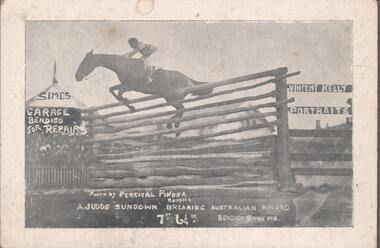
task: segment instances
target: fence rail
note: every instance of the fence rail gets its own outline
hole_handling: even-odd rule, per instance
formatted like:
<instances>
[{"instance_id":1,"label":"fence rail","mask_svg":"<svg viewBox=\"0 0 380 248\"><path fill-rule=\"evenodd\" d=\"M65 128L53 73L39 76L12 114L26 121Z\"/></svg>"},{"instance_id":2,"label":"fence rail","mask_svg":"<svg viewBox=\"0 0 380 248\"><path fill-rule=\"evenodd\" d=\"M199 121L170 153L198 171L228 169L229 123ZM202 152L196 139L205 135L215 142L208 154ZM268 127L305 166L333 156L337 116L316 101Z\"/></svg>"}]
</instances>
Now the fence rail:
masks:
<instances>
[{"instance_id":1,"label":"fence rail","mask_svg":"<svg viewBox=\"0 0 380 248\"><path fill-rule=\"evenodd\" d=\"M294 137L309 137L313 138L318 137L346 137L351 138L352 136L352 130L339 130L319 129L310 129L312 130L304 129L291 129L287 132L289 132L289 136Z\"/></svg>"},{"instance_id":2,"label":"fence rail","mask_svg":"<svg viewBox=\"0 0 380 248\"><path fill-rule=\"evenodd\" d=\"M352 169L348 168L293 168L292 171L295 175L314 176L351 176L354 174L353 173Z\"/></svg>"},{"instance_id":3,"label":"fence rail","mask_svg":"<svg viewBox=\"0 0 380 248\"><path fill-rule=\"evenodd\" d=\"M290 153L290 159L293 161L352 161L352 154L350 153Z\"/></svg>"}]
</instances>

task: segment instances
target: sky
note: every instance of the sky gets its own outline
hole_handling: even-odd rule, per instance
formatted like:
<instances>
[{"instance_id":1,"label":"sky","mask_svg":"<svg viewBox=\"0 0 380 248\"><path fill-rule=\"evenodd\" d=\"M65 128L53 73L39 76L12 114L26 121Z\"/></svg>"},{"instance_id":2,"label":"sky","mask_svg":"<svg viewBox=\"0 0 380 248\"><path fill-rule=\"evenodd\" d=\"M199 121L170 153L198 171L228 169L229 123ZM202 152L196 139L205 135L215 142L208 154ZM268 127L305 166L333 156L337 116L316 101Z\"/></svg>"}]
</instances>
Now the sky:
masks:
<instances>
[{"instance_id":1,"label":"sky","mask_svg":"<svg viewBox=\"0 0 380 248\"><path fill-rule=\"evenodd\" d=\"M180 71L198 81L215 81L286 66L290 72L301 71L300 75L289 79L288 83L352 84L352 22L346 21L301 22L245 21L151 21L33 21L26 24L26 98L28 99L49 86L52 81L54 60L57 62L57 78L61 87L68 90L88 106L97 106L116 101L109 93L108 88L119 83L113 72L100 68L95 70L85 82L76 82L74 75L85 54L94 48L94 53L121 54L131 51L126 40L132 36L158 47L158 51L150 59L150 63L161 68ZM288 93L289 97L293 96L297 99L293 106L333 106L342 107L347 106L346 101L350 94L302 93ZM290 128L314 128L316 119L320 119L322 125L335 125L345 121L346 116L316 115L309 116L289 115ZM140 97L140 93L128 92L127 96L131 98Z\"/></svg>"}]
</instances>

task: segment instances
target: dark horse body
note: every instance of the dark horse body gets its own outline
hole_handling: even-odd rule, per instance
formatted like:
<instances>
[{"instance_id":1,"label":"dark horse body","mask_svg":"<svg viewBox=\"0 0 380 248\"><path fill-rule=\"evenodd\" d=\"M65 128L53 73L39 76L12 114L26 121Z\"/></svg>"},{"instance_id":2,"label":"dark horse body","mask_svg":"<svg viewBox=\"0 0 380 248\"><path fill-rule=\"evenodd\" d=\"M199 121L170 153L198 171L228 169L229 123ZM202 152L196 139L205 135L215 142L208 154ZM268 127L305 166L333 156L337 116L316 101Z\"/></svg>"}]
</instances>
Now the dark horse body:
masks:
<instances>
[{"instance_id":1,"label":"dark horse body","mask_svg":"<svg viewBox=\"0 0 380 248\"><path fill-rule=\"evenodd\" d=\"M76 81L81 81L97 67L103 67L115 72L121 83L115 86L110 87L111 94L119 101L123 103L133 111L136 109L132 106L127 98L123 97L123 93L129 91L136 91L148 94L157 95L162 97L172 106L179 110L184 109L183 103L177 101L183 100L187 94L187 90L195 85L203 84L202 82L198 82L177 71L171 71L160 69L153 72L152 77L152 83L146 83L148 79L147 73L145 67L144 61L140 59L135 59L120 55L98 54L94 54L91 50L85 57L81 63L75 75ZM191 92L195 95L205 95L211 93L213 89L209 88ZM172 117L175 118L182 117L183 113L184 112L180 111ZM176 123L177 128L180 123ZM168 128L172 127L169 123Z\"/></svg>"}]
</instances>

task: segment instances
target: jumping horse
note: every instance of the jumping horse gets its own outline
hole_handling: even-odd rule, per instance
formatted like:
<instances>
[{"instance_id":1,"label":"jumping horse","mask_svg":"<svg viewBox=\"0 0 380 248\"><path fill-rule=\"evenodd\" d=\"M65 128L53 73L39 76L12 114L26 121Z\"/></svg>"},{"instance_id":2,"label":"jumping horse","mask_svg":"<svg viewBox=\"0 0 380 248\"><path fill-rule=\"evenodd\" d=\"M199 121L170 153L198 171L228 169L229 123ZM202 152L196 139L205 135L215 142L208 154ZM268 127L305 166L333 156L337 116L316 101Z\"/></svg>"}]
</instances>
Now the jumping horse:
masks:
<instances>
[{"instance_id":1,"label":"jumping horse","mask_svg":"<svg viewBox=\"0 0 380 248\"><path fill-rule=\"evenodd\" d=\"M90 74L91 74L96 67L103 67L112 71L115 72L121 84L116 85L109 88L110 93L119 101L123 103L132 111L136 111L134 106L132 106L127 98L123 97L123 93L129 91L137 91L142 93L155 95L163 97L168 103L178 110L183 110L184 106L182 102L178 102L186 97L188 89L196 85L204 84L204 82L198 82L177 71L171 71L162 69L158 69L153 72L151 77L152 81L151 83L147 83L148 77L144 61L141 59L129 58L123 55L101 54L94 54L92 50L86 54L83 60L80 64L75 74L76 81L81 81ZM212 93L212 88L205 88L191 93L194 95L206 95ZM171 118L179 118L183 116L183 111L179 111ZM175 122L175 127L179 127L179 122ZM171 123L168 123L167 127L170 128L172 127Z\"/></svg>"}]
</instances>

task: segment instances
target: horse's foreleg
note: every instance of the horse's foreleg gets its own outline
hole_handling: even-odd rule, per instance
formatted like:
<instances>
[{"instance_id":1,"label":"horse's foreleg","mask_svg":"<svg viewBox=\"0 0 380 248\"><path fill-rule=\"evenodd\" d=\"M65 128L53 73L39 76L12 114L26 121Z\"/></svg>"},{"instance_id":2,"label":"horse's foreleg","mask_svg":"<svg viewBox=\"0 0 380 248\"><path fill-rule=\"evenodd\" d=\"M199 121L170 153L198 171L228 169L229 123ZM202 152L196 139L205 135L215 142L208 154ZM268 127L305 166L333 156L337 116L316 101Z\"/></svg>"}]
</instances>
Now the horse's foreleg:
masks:
<instances>
[{"instance_id":1,"label":"horse's foreleg","mask_svg":"<svg viewBox=\"0 0 380 248\"><path fill-rule=\"evenodd\" d=\"M109 88L110 93L119 101L123 103L124 103L124 105L128 107L132 112L136 111L135 107L132 105L130 105L130 103L129 99L125 98L122 96L124 92L128 91L127 90L125 86L126 85L121 84L119 85L113 86ZM115 91L118 90L118 92L116 95Z\"/></svg>"},{"instance_id":2,"label":"horse's foreleg","mask_svg":"<svg viewBox=\"0 0 380 248\"><path fill-rule=\"evenodd\" d=\"M130 103L129 99L122 96L122 94L127 90L121 91L123 90L119 90L118 97L119 98L121 102L123 102L125 106L126 106L133 112L137 111L136 110L134 106L130 104Z\"/></svg>"},{"instance_id":3,"label":"horse's foreleg","mask_svg":"<svg viewBox=\"0 0 380 248\"><path fill-rule=\"evenodd\" d=\"M113 86L109 88L109 91L119 102L120 100L118 96L115 92L117 90L119 90L120 85L115 85L117 86Z\"/></svg>"}]
</instances>

